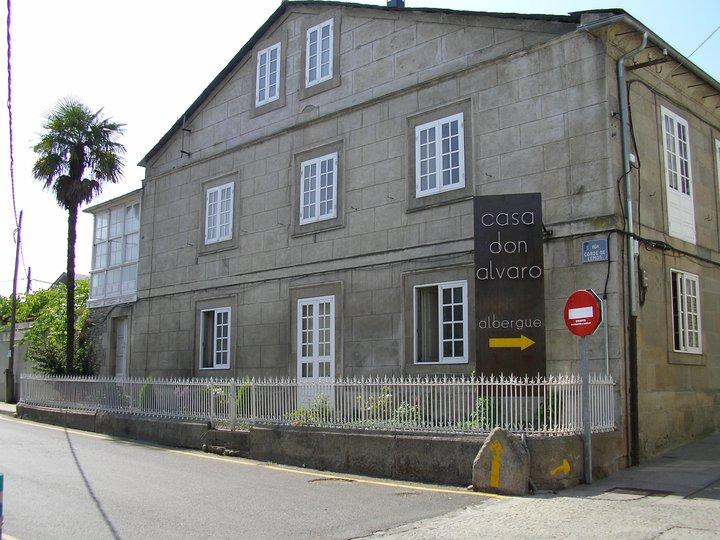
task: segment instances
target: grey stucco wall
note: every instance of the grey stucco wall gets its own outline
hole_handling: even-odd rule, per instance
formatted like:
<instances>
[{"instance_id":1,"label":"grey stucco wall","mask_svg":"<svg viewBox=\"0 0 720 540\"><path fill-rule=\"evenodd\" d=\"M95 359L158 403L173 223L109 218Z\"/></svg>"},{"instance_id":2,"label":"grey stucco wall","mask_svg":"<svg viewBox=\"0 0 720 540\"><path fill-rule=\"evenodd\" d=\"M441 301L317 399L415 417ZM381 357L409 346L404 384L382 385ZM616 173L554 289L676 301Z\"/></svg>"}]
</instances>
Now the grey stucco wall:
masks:
<instances>
[{"instance_id":1,"label":"grey stucco wall","mask_svg":"<svg viewBox=\"0 0 720 540\"><path fill-rule=\"evenodd\" d=\"M15 381L15 398L19 400L20 394L20 375L24 373L28 373L32 372L32 365L25 363L25 354L27 347L22 341L26 331L31 325L31 323L17 323L15 339L15 348L13 364L13 369ZM5 373L9 366L9 360L10 332L7 330L0 333L0 401L6 401L7 397L7 390Z\"/></svg>"},{"instance_id":2,"label":"grey stucco wall","mask_svg":"<svg viewBox=\"0 0 720 540\"><path fill-rule=\"evenodd\" d=\"M322 116L471 65L537 44L574 29L573 23L446 13L425 13L408 10L400 13L354 7L291 5L281 19L270 28L254 50L259 50L271 42L287 40L287 62L284 74L286 89L286 106L266 114L256 115L253 110L253 88L255 73L255 57L251 54L214 93L195 117L186 119L190 134L177 134L149 165L158 172L168 170L182 163L180 148L191 151L194 158L208 157L241 144L277 133L299 122ZM339 22L334 31L338 37L339 47L335 72L339 81L328 90L305 97L301 89L304 85L304 28L332 17Z\"/></svg>"},{"instance_id":3,"label":"grey stucco wall","mask_svg":"<svg viewBox=\"0 0 720 540\"><path fill-rule=\"evenodd\" d=\"M277 37L286 40L286 104L262 115L250 106L255 60L241 64L189 122L191 134L178 134L150 161L144 186L137 304L132 309L130 375L197 376L197 307L225 299L233 305L231 369L221 375L295 375L292 291L333 288L340 297L337 375L470 371L476 366L414 366L410 361L408 286L424 275L457 280L472 266L473 222L471 195L541 192L545 225L551 233L544 245L548 371L577 373L578 341L565 330L561 311L569 292L585 287L607 292L608 364L618 384L617 399L621 430L625 425L624 242L622 234L606 232L623 227L616 182L622 173L614 69L618 48L566 24L514 19L405 13L401 15L352 8L332 9L340 21L338 85L303 99L300 87L302 28L324 8L292 8L269 32L265 45ZM718 364L720 287L718 270L669 253L641 250L640 266L648 272L649 285L639 320L640 425L643 456L717 428L720 409ZM661 103L688 111L694 175L697 245L679 244L690 253L716 258L720 243L717 185L712 142L718 135L718 120L700 103L641 69L632 74L659 90L653 93L635 83L630 87L634 126L642 165L640 176L641 234L674 242L667 232L658 120ZM417 208L408 185L414 150L409 132L413 120L449 108L468 110L467 169L472 188L454 198ZM338 227L299 236L293 220L298 159L329 143L340 152L343 214ZM704 354L692 359L672 352L668 274L673 267L701 276ZM203 186L235 182L235 234L232 241L214 250L202 246ZM610 263L581 264L582 239L609 237ZM603 328L590 339L591 369L605 370L605 334ZM471 341L474 337L474 295L469 293ZM180 148L192 153L181 158Z\"/></svg>"},{"instance_id":4,"label":"grey stucco wall","mask_svg":"<svg viewBox=\"0 0 720 540\"><path fill-rule=\"evenodd\" d=\"M338 375L474 371L474 359L461 366L412 366L410 357L408 276L430 271L434 279L467 279L470 291L470 341L474 340L474 301L472 271L473 227L472 203L464 192L444 204L416 208L408 189L408 171L415 152L407 135L413 117L459 104L467 104L469 130L467 172L473 195L539 191L543 194L544 220L554 237L545 247L549 371L575 371L576 345L563 326L561 308L568 293L576 288L604 286L608 265L580 265L580 243L567 235L613 226L617 211L614 184L608 171L609 142L603 43L589 36L572 34L529 50L492 60L475 55L475 67L453 66L459 72L415 84L407 79L390 97L352 106L229 150L214 146L215 158L193 154L189 162L160 160L148 168L143 197L138 301L132 311L131 375L197 375L197 328L198 304L229 296L234 307L231 371L211 374L294 375L296 361L292 353L290 289L304 285L342 283L342 343L337 356ZM291 196L298 156L332 141L340 143L345 219L342 227L301 236L293 235ZM237 237L223 249L209 252L202 248L203 186L215 183L235 181ZM617 257L613 254L608 282L612 371L621 377ZM596 336L591 347L595 367L604 368L604 336ZM311 99L332 101L334 89ZM439 32L453 29L447 21L432 26ZM283 28L292 33L292 16ZM415 33L429 23L417 21ZM388 37L378 30L377 42ZM438 47L450 38L439 37Z\"/></svg>"},{"instance_id":5,"label":"grey stucco wall","mask_svg":"<svg viewBox=\"0 0 720 540\"><path fill-rule=\"evenodd\" d=\"M716 162L714 143L720 139L720 116L694 95L687 79L669 77L672 85L666 79L673 68L665 67L661 70L639 70L631 72L629 100L640 168L633 172L633 183L639 187L634 217L641 237L664 242L684 252L653 248L646 243L641 247L638 265L647 281L638 314L638 360L640 455L644 459L720 428L720 273L720 265L693 259L693 253L708 260L720 261L720 231L718 222L720 199L720 163ZM670 109L688 122L696 235L695 245L668 235L668 211L661 106ZM699 276L702 335L702 354L675 352L673 345L671 270L690 272ZM617 92L614 71L610 71L608 81L611 107L617 107ZM610 60L619 55L617 47L620 37L611 37ZM620 176L621 167L617 160L614 164L615 175Z\"/></svg>"}]
</instances>

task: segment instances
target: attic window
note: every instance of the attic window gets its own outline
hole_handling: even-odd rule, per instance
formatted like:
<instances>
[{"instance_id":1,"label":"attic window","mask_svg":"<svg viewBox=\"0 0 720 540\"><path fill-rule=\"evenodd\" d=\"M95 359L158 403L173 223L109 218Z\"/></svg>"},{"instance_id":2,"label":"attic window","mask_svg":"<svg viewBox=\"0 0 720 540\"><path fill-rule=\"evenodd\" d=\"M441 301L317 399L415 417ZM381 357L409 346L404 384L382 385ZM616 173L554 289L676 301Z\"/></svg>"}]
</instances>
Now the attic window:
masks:
<instances>
[{"instance_id":1,"label":"attic window","mask_svg":"<svg viewBox=\"0 0 720 540\"><path fill-rule=\"evenodd\" d=\"M307 29L306 50L306 88L333 78L332 62L333 52L333 18Z\"/></svg>"},{"instance_id":2,"label":"attic window","mask_svg":"<svg viewBox=\"0 0 720 540\"><path fill-rule=\"evenodd\" d=\"M257 59L256 101L256 107L261 105L277 100L279 96L279 87L280 71L281 43L277 43L269 47L258 52Z\"/></svg>"}]
</instances>

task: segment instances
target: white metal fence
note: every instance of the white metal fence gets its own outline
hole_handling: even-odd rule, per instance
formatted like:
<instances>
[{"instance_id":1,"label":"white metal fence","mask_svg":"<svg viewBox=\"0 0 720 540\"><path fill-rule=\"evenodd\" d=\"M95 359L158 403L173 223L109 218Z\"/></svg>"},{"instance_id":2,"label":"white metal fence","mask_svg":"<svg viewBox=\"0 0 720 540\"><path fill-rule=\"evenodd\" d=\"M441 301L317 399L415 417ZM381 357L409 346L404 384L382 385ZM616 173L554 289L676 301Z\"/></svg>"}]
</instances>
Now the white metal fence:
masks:
<instances>
[{"instance_id":1,"label":"white metal fence","mask_svg":"<svg viewBox=\"0 0 720 540\"><path fill-rule=\"evenodd\" d=\"M382 378L339 379L328 382L301 382L291 379L122 379L90 377L52 377L23 374L21 378L21 402L27 404L90 411L104 411L150 417L211 421L214 426L233 429L242 425L266 424L422 432L482 434L498 425L513 432L531 435L562 435L582 433L581 378L575 375L550 376L543 378L492 377ZM614 380L608 374L590 375L590 418L593 432L615 430Z\"/></svg>"}]
</instances>

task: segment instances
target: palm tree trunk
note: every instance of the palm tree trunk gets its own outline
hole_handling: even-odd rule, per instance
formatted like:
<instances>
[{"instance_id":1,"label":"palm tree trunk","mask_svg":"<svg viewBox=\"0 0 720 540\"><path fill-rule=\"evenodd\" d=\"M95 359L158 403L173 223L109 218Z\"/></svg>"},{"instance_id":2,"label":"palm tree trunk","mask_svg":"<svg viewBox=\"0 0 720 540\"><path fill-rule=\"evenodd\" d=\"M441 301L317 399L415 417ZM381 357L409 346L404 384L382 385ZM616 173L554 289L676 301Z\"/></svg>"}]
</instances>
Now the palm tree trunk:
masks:
<instances>
[{"instance_id":1,"label":"palm tree trunk","mask_svg":"<svg viewBox=\"0 0 720 540\"><path fill-rule=\"evenodd\" d=\"M74 268L75 256L76 232L78 205L72 205L68 210L68 234L67 257L67 264L66 275L67 279L66 314L66 333L67 337L66 346L66 374L70 375L74 375L75 335L74 337L75 315L75 273Z\"/></svg>"}]
</instances>

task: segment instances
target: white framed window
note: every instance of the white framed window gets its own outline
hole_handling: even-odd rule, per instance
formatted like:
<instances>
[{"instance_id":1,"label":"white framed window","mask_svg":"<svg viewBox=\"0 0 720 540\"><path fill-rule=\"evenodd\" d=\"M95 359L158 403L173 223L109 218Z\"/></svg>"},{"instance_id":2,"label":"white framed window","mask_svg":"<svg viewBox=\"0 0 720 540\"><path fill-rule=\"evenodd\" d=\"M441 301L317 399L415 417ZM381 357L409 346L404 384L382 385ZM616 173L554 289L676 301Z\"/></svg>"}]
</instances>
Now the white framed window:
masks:
<instances>
[{"instance_id":1,"label":"white framed window","mask_svg":"<svg viewBox=\"0 0 720 540\"><path fill-rule=\"evenodd\" d=\"M308 29L306 37L306 55L305 86L309 87L330 79L333 77L333 68L332 64L333 54L333 19L330 19Z\"/></svg>"},{"instance_id":2,"label":"white framed window","mask_svg":"<svg viewBox=\"0 0 720 540\"><path fill-rule=\"evenodd\" d=\"M279 96L279 84L281 73L280 59L281 57L281 43L277 43L258 52L257 57L256 90L256 107L261 105L277 100Z\"/></svg>"},{"instance_id":3,"label":"white framed window","mask_svg":"<svg viewBox=\"0 0 720 540\"><path fill-rule=\"evenodd\" d=\"M458 281L415 286L413 291L414 305L414 360L415 364L426 363L468 363L468 320L467 281Z\"/></svg>"},{"instance_id":4,"label":"white framed window","mask_svg":"<svg viewBox=\"0 0 720 540\"><path fill-rule=\"evenodd\" d=\"M463 112L448 117L416 126L415 131L416 177L416 198L465 187L464 141Z\"/></svg>"},{"instance_id":5,"label":"white framed window","mask_svg":"<svg viewBox=\"0 0 720 540\"><path fill-rule=\"evenodd\" d=\"M139 255L140 202L115 206L104 212L95 214L94 227L90 300L117 297L123 295L135 294L137 287L137 262Z\"/></svg>"},{"instance_id":6,"label":"white framed window","mask_svg":"<svg viewBox=\"0 0 720 540\"><path fill-rule=\"evenodd\" d=\"M231 307L220 308L204 310L201 311L200 332L200 369L227 369L230 363L231 323Z\"/></svg>"},{"instance_id":7,"label":"white framed window","mask_svg":"<svg viewBox=\"0 0 720 540\"><path fill-rule=\"evenodd\" d=\"M333 379L335 375L335 296L325 296L324 297L304 298L298 300L297 309L297 335L298 379L312 380L323 379Z\"/></svg>"},{"instance_id":8,"label":"white framed window","mask_svg":"<svg viewBox=\"0 0 720 540\"><path fill-rule=\"evenodd\" d=\"M338 153L334 153L301 162L300 195L300 225L330 219L337 217L337 173Z\"/></svg>"},{"instance_id":9,"label":"white framed window","mask_svg":"<svg viewBox=\"0 0 720 540\"><path fill-rule=\"evenodd\" d=\"M231 239L232 235L233 212L234 200L234 183L231 182L220 186L208 189L206 193L205 232L205 244L210 244Z\"/></svg>"},{"instance_id":10,"label":"white framed window","mask_svg":"<svg viewBox=\"0 0 720 540\"><path fill-rule=\"evenodd\" d=\"M673 341L673 347L675 351L699 354L702 353L701 326L700 297L699 279L697 275L677 270L671 270Z\"/></svg>"},{"instance_id":11,"label":"white framed window","mask_svg":"<svg viewBox=\"0 0 720 540\"><path fill-rule=\"evenodd\" d=\"M695 244L696 238L693 196L689 134L689 127L686 120L662 106L662 126L668 213L668 234Z\"/></svg>"}]
</instances>

